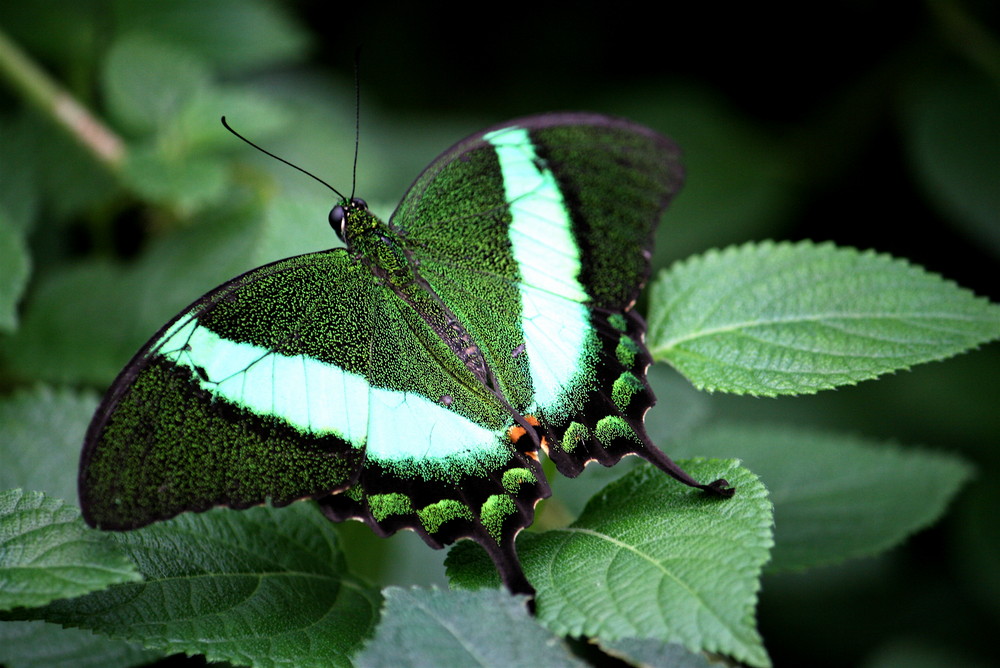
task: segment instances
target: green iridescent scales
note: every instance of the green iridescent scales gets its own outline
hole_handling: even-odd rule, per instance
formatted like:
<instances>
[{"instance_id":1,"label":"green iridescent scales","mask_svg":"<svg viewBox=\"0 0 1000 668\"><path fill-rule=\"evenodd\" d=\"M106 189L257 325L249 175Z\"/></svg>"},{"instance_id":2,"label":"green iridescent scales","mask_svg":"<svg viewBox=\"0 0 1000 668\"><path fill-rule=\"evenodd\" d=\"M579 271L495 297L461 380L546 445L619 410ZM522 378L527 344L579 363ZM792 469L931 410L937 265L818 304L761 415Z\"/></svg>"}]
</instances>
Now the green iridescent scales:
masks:
<instances>
[{"instance_id":1,"label":"green iridescent scales","mask_svg":"<svg viewBox=\"0 0 1000 668\"><path fill-rule=\"evenodd\" d=\"M564 475L576 476L589 460L611 465L627 454L638 454L685 483L727 495L724 480L701 486L649 442L641 420L654 399L644 376L650 358L642 343L644 323L631 309L649 273L649 253L656 222L682 179L675 147L662 136L627 121L589 114L551 114L512 121L470 137L441 155L415 182L387 225L373 217L361 200L342 201L331 213L331 222L348 247L300 256L252 270L205 295L161 330L132 360L109 391L89 428L81 460L80 495L86 521L105 529L131 529L190 510L315 498L330 519L361 518L381 535L412 528L435 548L469 537L486 548L512 592L533 593L514 550L514 536L532 522L534 505L550 493L537 456L544 449Z\"/></svg>"}]
</instances>

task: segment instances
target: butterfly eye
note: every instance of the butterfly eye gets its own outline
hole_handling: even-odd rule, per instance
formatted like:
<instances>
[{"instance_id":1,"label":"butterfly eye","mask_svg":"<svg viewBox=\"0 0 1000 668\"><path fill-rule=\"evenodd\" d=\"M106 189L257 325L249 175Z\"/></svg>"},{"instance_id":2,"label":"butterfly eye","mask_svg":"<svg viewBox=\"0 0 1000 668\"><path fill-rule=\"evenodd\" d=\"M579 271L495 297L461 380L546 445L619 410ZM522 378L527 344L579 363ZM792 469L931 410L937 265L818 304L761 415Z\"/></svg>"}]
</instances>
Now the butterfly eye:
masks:
<instances>
[{"instance_id":1,"label":"butterfly eye","mask_svg":"<svg viewBox=\"0 0 1000 668\"><path fill-rule=\"evenodd\" d=\"M367 210L368 206L365 200L355 197L350 202L353 206Z\"/></svg>"},{"instance_id":2,"label":"butterfly eye","mask_svg":"<svg viewBox=\"0 0 1000 668\"><path fill-rule=\"evenodd\" d=\"M345 241L344 236L344 230L346 218L346 213L344 207L341 205L337 205L331 209L328 217L329 223L342 242Z\"/></svg>"}]
</instances>

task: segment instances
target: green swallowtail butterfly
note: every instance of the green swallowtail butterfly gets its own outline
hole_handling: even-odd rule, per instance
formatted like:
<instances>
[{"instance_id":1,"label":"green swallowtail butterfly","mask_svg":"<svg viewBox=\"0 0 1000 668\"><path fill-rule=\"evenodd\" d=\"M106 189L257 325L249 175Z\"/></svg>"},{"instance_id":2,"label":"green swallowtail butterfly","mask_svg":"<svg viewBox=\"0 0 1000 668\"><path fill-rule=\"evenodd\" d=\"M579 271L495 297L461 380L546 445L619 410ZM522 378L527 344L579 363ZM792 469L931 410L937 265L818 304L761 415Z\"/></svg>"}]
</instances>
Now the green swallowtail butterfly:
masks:
<instances>
[{"instance_id":1,"label":"green swallowtail butterfly","mask_svg":"<svg viewBox=\"0 0 1000 668\"><path fill-rule=\"evenodd\" d=\"M632 307L648 276L654 226L683 180L678 150L667 138L631 122L594 114L565 113L533 116L504 123L464 139L441 155L418 177L387 224L375 218L361 198L345 198L333 208L328 219L345 246L294 257L256 268L208 292L163 327L124 368L102 401L86 434L79 474L80 500L86 522L102 529L129 530L188 511L315 499L330 520L362 519L380 536L411 528L435 549L467 537L484 546L511 592L534 594L515 553L514 536L532 522L535 503L551 494L537 455L542 449L563 475L576 476L592 459L608 467L630 453L638 455L682 482L723 496L733 494L723 479L706 485L696 482L649 441L642 419L655 400L644 375L652 359L643 344L644 322Z\"/></svg>"}]
</instances>

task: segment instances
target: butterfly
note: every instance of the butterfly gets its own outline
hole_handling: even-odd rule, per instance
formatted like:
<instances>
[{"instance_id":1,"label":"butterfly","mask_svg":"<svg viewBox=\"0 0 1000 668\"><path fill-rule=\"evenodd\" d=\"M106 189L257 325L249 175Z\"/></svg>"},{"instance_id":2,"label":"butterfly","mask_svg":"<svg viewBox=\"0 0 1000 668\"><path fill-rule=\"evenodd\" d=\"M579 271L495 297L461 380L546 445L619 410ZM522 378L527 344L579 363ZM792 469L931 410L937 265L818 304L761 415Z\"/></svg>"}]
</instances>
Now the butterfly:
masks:
<instances>
[{"instance_id":1,"label":"butterfly","mask_svg":"<svg viewBox=\"0 0 1000 668\"><path fill-rule=\"evenodd\" d=\"M361 198L344 197L330 210L329 223L345 246L293 257L251 270L210 291L168 322L126 365L98 407L85 437L79 472L80 503L87 523L100 529L131 530L184 512L314 499L330 520L361 519L381 536L411 528L435 549L468 537L486 549L510 592L534 595L515 552L515 535L532 522L535 504L552 493L538 458L541 449L561 473L574 478L590 460L609 466L635 453L685 484L727 497L734 492L723 479L705 485L694 480L649 440L642 419L655 400L645 375L652 358L643 344L645 323L632 307L648 277L654 229L683 178L678 149L668 138L626 120L588 113L557 113L520 118L469 136L442 154L416 179L387 224L375 217Z\"/></svg>"}]
</instances>

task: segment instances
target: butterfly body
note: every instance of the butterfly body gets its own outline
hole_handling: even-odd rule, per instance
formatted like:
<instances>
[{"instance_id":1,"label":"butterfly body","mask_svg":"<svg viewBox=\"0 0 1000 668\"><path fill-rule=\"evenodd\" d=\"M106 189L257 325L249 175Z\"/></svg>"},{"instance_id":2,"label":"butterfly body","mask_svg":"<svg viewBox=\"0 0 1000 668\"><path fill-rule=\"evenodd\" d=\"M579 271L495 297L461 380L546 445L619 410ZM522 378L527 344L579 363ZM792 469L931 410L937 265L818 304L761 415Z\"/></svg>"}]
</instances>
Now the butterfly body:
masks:
<instances>
[{"instance_id":1,"label":"butterfly body","mask_svg":"<svg viewBox=\"0 0 1000 668\"><path fill-rule=\"evenodd\" d=\"M378 220L358 198L339 202L329 221L346 246L268 264L234 279L201 298L161 330L132 360L109 391L89 429L81 461L81 502L87 522L103 528L130 529L183 512L223 505L240 508L270 500L275 506L314 497L331 520L361 519L381 535L412 528L435 548L470 537L486 548L512 592L533 593L514 551L514 536L532 521L534 504L551 493L537 456L543 449L562 473L575 477L590 460L609 465L636 453L685 483L727 495L724 480L704 486L691 479L649 441L641 420L654 399L644 375L651 360L642 342L644 322L631 308L648 275L652 230L682 178L675 147L662 136L626 121L588 114L553 114L520 119L472 136L443 154L417 179L388 223Z\"/></svg>"}]
</instances>

